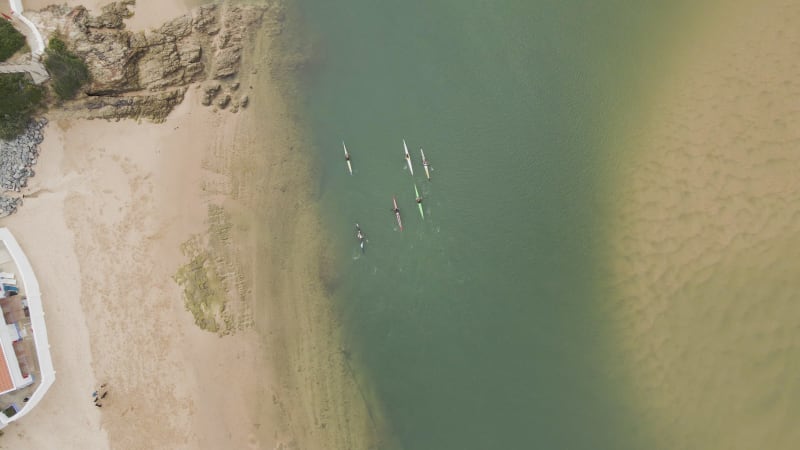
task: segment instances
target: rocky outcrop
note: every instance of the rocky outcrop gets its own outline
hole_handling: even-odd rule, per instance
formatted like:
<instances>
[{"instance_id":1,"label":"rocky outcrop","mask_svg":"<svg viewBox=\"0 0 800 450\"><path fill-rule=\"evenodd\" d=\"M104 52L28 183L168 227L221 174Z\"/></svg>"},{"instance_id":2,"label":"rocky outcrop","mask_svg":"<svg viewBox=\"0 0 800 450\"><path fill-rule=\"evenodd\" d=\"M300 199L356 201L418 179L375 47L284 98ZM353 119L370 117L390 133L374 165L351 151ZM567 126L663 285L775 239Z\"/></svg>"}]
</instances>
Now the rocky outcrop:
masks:
<instances>
[{"instance_id":1,"label":"rocky outcrop","mask_svg":"<svg viewBox=\"0 0 800 450\"><path fill-rule=\"evenodd\" d=\"M131 32L125 29L125 19L132 16L135 0L123 0L106 5L98 16L92 16L85 7L49 6L41 11L25 13L47 39L56 34L66 42L69 50L86 61L92 79L77 99L58 105L73 117L115 119L129 118L162 121L182 101L190 84L204 82L202 104L235 112L248 105L248 96L236 94L244 43L250 31L259 27L271 34L280 34L284 16L277 0L263 6L243 5L206 5L153 29L141 32ZM33 174L46 119L34 120L24 134L11 141L0 141L0 218L13 213L22 203L21 190Z\"/></svg>"},{"instance_id":2,"label":"rocky outcrop","mask_svg":"<svg viewBox=\"0 0 800 450\"><path fill-rule=\"evenodd\" d=\"M232 96L223 101L234 89L222 89L235 83L240 69L243 46L249 31L262 24L265 14L269 16L269 27L280 27L283 15L277 6L207 5L196 9L191 13L172 20L155 29L139 32L131 32L125 29L124 19L130 17L135 0L124 0L106 5L99 16L93 16L82 6L71 8L64 5L51 6L37 13L31 13L31 19L47 35L59 34L67 43L69 50L86 60L92 79L79 98L63 106L87 117L110 118L147 118L157 121L163 120L182 99L188 84L214 79L219 85L215 93L206 91L209 100L202 103L223 109L231 105L232 112L247 104ZM217 95L224 90L229 92L216 99Z\"/></svg>"},{"instance_id":3,"label":"rocky outcrop","mask_svg":"<svg viewBox=\"0 0 800 450\"><path fill-rule=\"evenodd\" d=\"M4 217L16 211L22 203L22 196L18 194L23 187L27 186L27 179L35 174L32 167L36 162L38 157L38 147L43 139L42 130L47 123L45 118L33 120L24 133L12 140L8 141L0 140L0 186L6 192L0 196L0 217Z\"/></svg>"},{"instance_id":4,"label":"rocky outcrop","mask_svg":"<svg viewBox=\"0 0 800 450\"><path fill-rule=\"evenodd\" d=\"M92 97L79 104L81 108L85 108L93 118L115 119L129 117L146 117L157 122L163 121L172 109L183 101L186 90L184 87L151 94L129 95L117 97L111 96L102 96Z\"/></svg>"}]
</instances>

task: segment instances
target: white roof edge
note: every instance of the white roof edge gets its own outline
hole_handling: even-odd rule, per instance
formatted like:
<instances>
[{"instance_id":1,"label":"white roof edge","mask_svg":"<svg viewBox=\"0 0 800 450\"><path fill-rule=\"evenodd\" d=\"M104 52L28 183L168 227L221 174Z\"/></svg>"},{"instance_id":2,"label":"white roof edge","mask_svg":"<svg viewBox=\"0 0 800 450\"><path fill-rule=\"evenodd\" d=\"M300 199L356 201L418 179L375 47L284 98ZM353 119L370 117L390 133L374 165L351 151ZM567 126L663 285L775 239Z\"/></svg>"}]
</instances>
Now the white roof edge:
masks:
<instances>
[{"instance_id":1,"label":"white roof edge","mask_svg":"<svg viewBox=\"0 0 800 450\"><path fill-rule=\"evenodd\" d=\"M10 419L0 412L0 428L24 416L33 409L44 396L55 380L55 372L50 353L50 347L45 322L39 285L29 261L14 237L7 228L0 228L0 238L4 243L16 265L23 283L30 313L30 317L41 376L40 384L19 412Z\"/></svg>"}]
</instances>

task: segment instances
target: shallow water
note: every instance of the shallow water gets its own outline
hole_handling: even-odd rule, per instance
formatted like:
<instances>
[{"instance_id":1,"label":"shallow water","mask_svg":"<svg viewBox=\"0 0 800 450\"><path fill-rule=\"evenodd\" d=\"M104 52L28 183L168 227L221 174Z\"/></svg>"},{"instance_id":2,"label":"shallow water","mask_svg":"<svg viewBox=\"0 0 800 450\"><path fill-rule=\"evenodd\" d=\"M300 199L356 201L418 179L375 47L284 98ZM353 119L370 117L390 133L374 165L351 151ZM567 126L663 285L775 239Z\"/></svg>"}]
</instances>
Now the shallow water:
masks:
<instances>
[{"instance_id":1,"label":"shallow water","mask_svg":"<svg viewBox=\"0 0 800 450\"><path fill-rule=\"evenodd\" d=\"M660 409L659 396L665 392L679 404L695 391L665 380L656 396L641 379L658 380L666 363L690 368L708 359L658 358L658 354L687 354L691 342L671 335L631 332L639 322L634 313L658 315L659 305L635 300L662 287L648 283L648 275L669 279L675 268L661 275L640 269L639 230L630 231L640 209L661 211L658 201L638 208L636 193L647 191L646 183L664 175L663 167L644 171L636 154L649 154L638 139L660 113L648 91L662 86L681 50L702 27L706 10L679 2L608 1L588 6L580 1L507 1L500 4L477 1L391 2L299 0L298 14L312 43L311 60L304 68L303 112L320 165L318 189L327 236L339 252L325 281L345 328L348 352L358 364L373 414L383 414L399 447L411 449L530 448L653 448L666 442L706 444L714 439L695 440L681 426L681 409ZM422 146L433 166L433 181L424 180L418 147ZM390 210L393 195L397 196L406 229L400 233ZM359 251L353 223L359 222L369 239L365 255ZM413 178L402 159L402 138L408 142L415 170ZM414 182L424 195L425 220L421 219L414 203ZM355 175L347 175L341 145L344 139L352 156ZM670 312L680 319L696 313L691 302ZM673 245L695 249L695 238L678 234ZM740 271L720 272L719 288ZM682 294L677 290L657 293L667 299ZM646 290L627 293L625 282ZM669 142L671 135L658 135L659 142ZM712 333L723 336L727 323ZM651 339L663 346L656 354Z\"/></svg>"}]
</instances>

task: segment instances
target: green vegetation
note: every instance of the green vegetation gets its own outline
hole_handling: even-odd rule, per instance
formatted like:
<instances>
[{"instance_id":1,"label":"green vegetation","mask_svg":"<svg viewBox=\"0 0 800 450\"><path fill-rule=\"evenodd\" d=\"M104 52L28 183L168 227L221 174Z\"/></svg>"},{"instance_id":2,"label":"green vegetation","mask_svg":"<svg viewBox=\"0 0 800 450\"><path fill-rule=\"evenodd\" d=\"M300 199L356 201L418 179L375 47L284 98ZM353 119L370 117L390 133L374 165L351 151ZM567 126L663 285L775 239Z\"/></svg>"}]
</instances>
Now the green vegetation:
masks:
<instances>
[{"instance_id":1,"label":"green vegetation","mask_svg":"<svg viewBox=\"0 0 800 450\"><path fill-rule=\"evenodd\" d=\"M29 81L25 74L0 74L0 121L0 138L5 139L14 138L22 132L28 124L33 114L41 105L43 96L43 90Z\"/></svg>"},{"instance_id":2,"label":"green vegetation","mask_svg":"<svg viewBox=\"0 0 800 450\"><path fill-rule=\"evenodd\" d=\"M25 45L25 39L23 35L11 25L11 23L3 19L0 19L0 61L5 61Z\"/></svg>"},{"instance_id":3,"label":"green vegetation","mask_svg":"<svg viewBox=\"0 0 800 450\"><path fill-rule=\"evenodd\" d=\"M89 73L86 64L79 58L68 51L64 42L56 37L50 39L46 53L45 66L53 80L53 87L57 96L63 100L73 99L82 85L89 81Z\"/></svg>"},{"instance_id":4,"label":"green vegetation","mask_svg":"<svg viewBox=\"0 0 800 450\"><path fill-rule=\"evenodd\" d=\"M204 330L222 335L227 335L243 329L251 323L252 317L244 301L245 282L230 245L234 225L229 215L222 206L213 204L208 206L208 232L202 235L195 235L181 245L181 252L190 260L179 269L173 278L184 291L184 306L194 317L196 325Z\"/></svg>"}]
</instances>

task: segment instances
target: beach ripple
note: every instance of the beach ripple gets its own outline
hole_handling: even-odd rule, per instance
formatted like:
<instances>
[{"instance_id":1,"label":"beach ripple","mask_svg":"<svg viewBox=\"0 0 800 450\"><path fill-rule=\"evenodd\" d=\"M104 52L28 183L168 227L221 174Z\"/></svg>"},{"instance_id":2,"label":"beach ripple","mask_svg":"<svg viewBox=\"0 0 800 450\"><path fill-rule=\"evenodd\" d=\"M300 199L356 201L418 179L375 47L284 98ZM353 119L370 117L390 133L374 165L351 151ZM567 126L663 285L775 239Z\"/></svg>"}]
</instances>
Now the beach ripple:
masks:
<instances>
[{"instance_id":1,"label":"beach ripple","mask_svg":"<svg viewBox=\"0 0 800 450\"><path fill-rule=\"evenodd\" d=\"M643 423L654 449L791 449L800 441L800 428L793 425L800 419L800 283L798 253L800 246L800 92L800 67L796 58L800 34L800 5L776 0L757 8L735 7L725 10L723 24L710 28L678 59L676 72L646 107L652 111L636 124L635 153L622 167L615 199L617 206L610 246L613 264L617 331L630 368L631 388L641 408Z\"/></svg>"}]
</instances>

